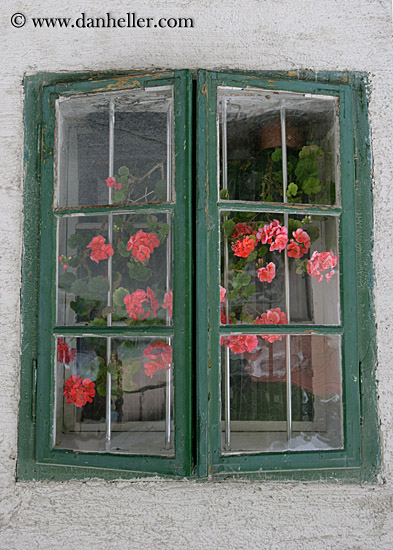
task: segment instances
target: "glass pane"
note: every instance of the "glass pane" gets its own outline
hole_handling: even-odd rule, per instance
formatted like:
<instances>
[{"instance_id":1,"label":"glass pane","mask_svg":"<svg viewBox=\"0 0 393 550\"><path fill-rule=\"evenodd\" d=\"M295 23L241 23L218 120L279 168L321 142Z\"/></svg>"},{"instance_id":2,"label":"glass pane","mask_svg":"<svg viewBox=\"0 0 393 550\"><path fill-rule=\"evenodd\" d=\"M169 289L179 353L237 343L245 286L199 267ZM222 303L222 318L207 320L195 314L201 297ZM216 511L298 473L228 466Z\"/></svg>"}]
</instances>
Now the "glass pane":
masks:
<instances>
[{"instance_id":1,"label":"glass pane","mask_svg":"<svg viewBox=\"0 0 393 550\"><path fill-rule=\"evenodd\" d=\"M331 216L305 216L243 212L235 212L222 216L221 237L221 323L234 325L239 323L260 324L340 324L338 245L337 231L338 219Z\"/></svg>"},{"instance_id":2,"label":"glass pane","mask_svg":"<svg viewBox=\"0 0 393 550\"><path fill-rule=\"evenodd\" d=\"M224 452L265 452L339 449L343 447L343 434L340 336L310 335L304 336L258 335L232 335L221 337L222 448Z\"/></svg>"},{"instance_id":3,"label":"glass pane","mask_svg":"<svg viewBox=\"0 0 393 550\"><path fill-rule=\"evenodd\" d=\"M219 123L220 183L220 199L263 202L282 202L322 204L339 204L339 145L337 117L338 113L338 99L334 97L282 92L273 92L269 90L239 90L219 88L218 95ZM282 142L286 143L283 160ZM285 128L285 138L281 133Z\"/></svg>"},{"instance_id":4,"label":"glass pane","mask_svg":"<svg viewBox=\"0 0 393 550\"><path fill-rule=\"evenodd\" d=\"M77 325L110 326L122 324L132 325L170 325L172 321L172 302L173 296L171 274L172 257L171 214L123 214L103 216L76 216L60 218L58 224L58 239L57 268L58 279L57 304L57 325Z\"/></svg>"},{"instance_id":5,"label":"glass pane","mask_svg":"<svg viewBox=\"0 0 393 550\"><path fill-rule=\"evenodd\" d=\"M172 338L156 338L120 339L80 337L76 338L58 337L56 343L57 348L56 367L56 438L54 444L56 448L90 451L125 452L136 454L146 454L173 455L173 427ZM107 391L111 393L111 400L107 401Z\"/></svg>"},{"instance_id":6,"label":"glass pane","mask_svg":"<svg viewBox=\"0 0 393 550\"><path fill-rule=\"evenodd\" d=\"M141 89L61 99L57 100L57 117L58 139L57 144L58 166L58 206L64 207L69 206L100 205L122 203L154 203L172 200L172 165L173 109L172 87L168 87Z\"/></svg>"},{"instance_id":7,"label":"glass pane","mask_svg":"<svg viewBox=\"0 0 393 550\"><path fill-rule=\"evenodd\" d=\"M290 444L290 450L321 450L338 449L343 447L343 435L341 365L341 336L308 335L308 336L290 336L291 356L291 392L293 428Z\"/></svg>"}]
</instances>

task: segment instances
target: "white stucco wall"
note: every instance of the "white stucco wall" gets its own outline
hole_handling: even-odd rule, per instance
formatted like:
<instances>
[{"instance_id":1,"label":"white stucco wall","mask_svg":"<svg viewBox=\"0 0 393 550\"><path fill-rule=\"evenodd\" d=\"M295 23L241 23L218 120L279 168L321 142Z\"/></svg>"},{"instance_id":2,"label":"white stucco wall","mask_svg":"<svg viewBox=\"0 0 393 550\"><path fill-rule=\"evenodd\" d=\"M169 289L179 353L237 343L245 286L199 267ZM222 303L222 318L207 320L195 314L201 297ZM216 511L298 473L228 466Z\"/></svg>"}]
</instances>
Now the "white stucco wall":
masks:
<instances>
[{"instance_id":1,"label":"white stucco wall","mask_svg":"<svg viewBox=\"0 0 393 550\"><path fill-rule=\"evenodd\" d=\"M8 0L1 5L0 45L2 56L0 135L0 235L1 251L0 276L0 547L6 549L40 548L199 548L344 549L393 548L393 399L392 366L393 349L391 304L393 299L391 240L393 232L393 153L393 64L391 0L242 0L238 1L194 0L103 1L99 0L36 0L24 1ZM125 482L15 483L19 386L20 290L23 171L23 76L25 72L161 68L187 68L274 69L348 70L368 71L371 81L370 111L374 168L375 259L375 295L378 347L379 408L382 442L382 475L380 485L366 486L315 483L254 483L234 482L212 483L153 481ZM10 16L18 11L29 17L50 16L78 17L82 11L97 18L108 11L119 18L129 10L142 16L195 18L195 29L34 29L31 22L19 30L10 25Z\"/></svg>"}]
</instances>

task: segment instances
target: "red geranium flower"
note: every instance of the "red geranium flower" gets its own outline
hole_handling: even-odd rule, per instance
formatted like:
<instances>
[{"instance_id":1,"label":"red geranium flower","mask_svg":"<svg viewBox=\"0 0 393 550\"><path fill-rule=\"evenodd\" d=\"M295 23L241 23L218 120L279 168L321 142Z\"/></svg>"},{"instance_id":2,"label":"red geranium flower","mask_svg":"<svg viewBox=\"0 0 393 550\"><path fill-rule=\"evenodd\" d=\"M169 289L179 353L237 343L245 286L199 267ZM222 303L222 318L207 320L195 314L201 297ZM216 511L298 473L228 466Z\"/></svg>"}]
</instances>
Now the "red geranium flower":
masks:
<instances>
[{"instance_id":1,"label":"red geranium flower","mask_svg":"<svg viewBox=\"0 0 393 550\"><path fill-rule=\"evenodd\" d=\"M76 357L76 349L74 348L70 349L68 345L63 338L57 338L57 359L59 363L63 363L68 366L70 362L74 361Z\"/></svg>"},{"instance_id":2,"label":"red geranium flower","mask_svg":"<svg viewBox=\"0 0 393 550\"><path fill-rule=\"evenodd\" d=\"M261 240L262 244L270 244L270 251L278 250L280 252L285 249L288 241L288 231L285 226L281 226L278 220L274 220L270 224L266 225L258 231L257 235Z\"/></svg>"},{"instance_id":3,"label":"red geranium flower","mask_svg":"<svg viewBox=\"0 0 393 550\"><path fill-rule=\"evenodd\" d=\"M311 245L310 236L303 230L299 228L291 234L296 238L291 240L287 247L287 253L289 257L293 257L299 259L308 252Z\"/></svg>"},{"instance_id":4,"label":"red geranium flower","mask_svg":"<svg viewBox=\"0 0 393 550\"><path fill-rule=\"evenodd\" d=\"M272 308L274 309L269 309L258 318L254 322L255 325L268 325L287 324L287 317L285 313L279 308ZM267 340L270 344L277 340L282 340L282 335L260 335L261 338Z\"/></svg>"},{"instance_id":5,"label":"red geranium flower","mask_svg":"<svg viewBox=\"0 0 393 550\"><path fill-rule=\"evenodd\" d=\"M253 238L246 236L244 239L236 241L237 242L232 245L232 250L234 251L234 255L236 256L245 258L248 257L255 247L255 238Z\"/></svg>"},{"instance_id":6,"label":"red geranium flower","mask_svg":"<svg viewBox=\"0 0 393 550\"><path fill-rule=\"evenodd\" d=\"M226 336L222 337L221 341L221 345L225 345L230 349L233 354L238 354L246 352L252 352L256 348L258 344L258 340L256 335L234 335L232 336Z\"/></svg>"},{"instance_id":7,"label":"red geranium flower","mask_svg":"<svg viewBox=\"0 0 393 550\"><path fill-rule=\"evenodd\" d=\"M276 272L276 268L274 263L272 262L271 262L266 265L266 267L262 267L257 270L257 275L260 281L262 282L266 282L271 283L274 278L275 278Z\"/></svg>"},{"instance_id":8,"label":"red geranium flower","mask_svg":"<svg viewBox=\"0 0 393 550\"><path fill-rule=\"evenodd\" d=\"M130 318L134 320L140 320L139 316L143 314L142 321L149 315L148 311L146 315L145 309L142 307L142 303L148 301L148 297L146 292L142 289L138 289L131 294L127 294L124 298L124 303L126 307L127 312Z\"/></svg>"},{"instance_id":9,"label":"red geranium flower","mask_svg":"<svg viewBox=\"0 0 393 550\"><path fill-rule=\"evenodd\" d=\"M243 222L235 225L235 230L232 236L233 239L236 239L241 236L245 236L250 235L254 233L252 228L245 222Z\"/></svg>"},{"instance_id":10,"label":"red geranium flower","mask_svg":"<svg viewBox=\"0 0 393 550\"><path fill-rule=\"evenodd\" d=\"M168 311L168 317L171 318L172 318L173 312L173 292L171 289L170 291L166 293L164 297L164 301L162 307Z\"/></svg>"},{"instance_id":11,"label":"red geranium flower","mask_svg":"<svg viewBox=\"0 0 393 550\"><path fill-rule=\"evenodd\" d=\"M127 244L127 250L132 251L132 255L140 261L143 262L149 259L154 250L154 248L160 246L160 241L155 233L147 233L140 229L134 236L131 236Z\"/></svg>"},{"instance_id":12,"label":"red geranium flower","mask_svg":"<svg viewBox=\"0 0 393 550\"><path fill-rule=\"evenodd\" d=\"M323 279L324 273L326 278L327 282L330 282L331 277L337 272L333 269L337 264L339 258L331 252L327 251L320 253L315 251L312 256L307 263L307 273L312 276L318 279L320 283Z\"/></svg>"},{"instance_id":13,"label":"red geranium flower","mask_svg":"<svg viewBox=\"0 0 393 550\"><path fill-rule=\"evenodd\" d=\"M90 259L98 263L102 260L106 260L109 257L113 256L114 252L111 244L105 244L105 238L100 235L94 237L91 242L86 247L91 249L90 255Z\"/></svg>"},{"instance_id":14,"label":"red geranium flower","mask_svg":"<svg viewBox=\"0 0 393 550\"><path fill-rule=\"evenodd\" d=\"M159 370L165 369L169 370L173 359L172 348L169 344L160 341L156 341L146 347L143 352L143 357L150 360L149 362L145 362L144 366L145 370L145 374L151 378L153 378L153 374Z\"/></svg>"},{"instance_id":15,"label":"red geranium flower","mask_svg":"<svg viewBox=\"0 0 393 550\"><path fill-rule=\"evenodd\" d=\"M116 178L114 177L109 177L106 179L107 187L112 187L116 189L121 190L122 188L122 184L120 183L116 183Z\"/></svg>"},{"instance_id":16,"label":"red geranium flower","mask_svg":"<svg viewBox=\"0 0 393 550\"><path fill-rule=\"evenodd\" d=\"M72 375L64 384L63 395L65 398L67 404L73 404L77 407L82 407L88 402L92 402L95 395L95 386L94 382L87 378L83 379L78 375Z\"/></svg>"}]
</instances>

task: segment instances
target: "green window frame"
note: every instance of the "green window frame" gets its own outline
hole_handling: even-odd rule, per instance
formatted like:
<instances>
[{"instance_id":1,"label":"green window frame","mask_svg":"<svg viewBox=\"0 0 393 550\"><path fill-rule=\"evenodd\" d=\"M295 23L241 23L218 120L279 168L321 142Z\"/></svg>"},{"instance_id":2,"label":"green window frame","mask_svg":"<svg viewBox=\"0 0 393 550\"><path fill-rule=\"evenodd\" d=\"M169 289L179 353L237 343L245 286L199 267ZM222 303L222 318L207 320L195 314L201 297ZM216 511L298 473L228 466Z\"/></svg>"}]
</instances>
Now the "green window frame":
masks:
<instances>
[{"instance_id":1,"label":"green window frame","mask_svg":"<svg viewBox=\"0 0 393 550\"><path fill-rule=\"evenodd\" d=\"M17 479L112 479L152 475L212 479L237 476L254 477L260 479L341 479L349 481L376 480L380 462L375 380L375 330L372 305L372 206L366 74L341 73L314 74L214 72L201 70L196 74L186 71L167 71L154 74L74 75L42 74L25 77L25 148L24 237L21 310L23 323L21 363L21 385ZM217 91L219 87L259 89L337 97L339 104L342 209L337 213L340 217L340 294L343 323L336 326L269 326L269 334L339 334L342 338L342 363L344 448L339 450L282 452L222 453L221 447L220 374L220 338L234 332L230 325L219 325L220 297L218 290L220 282L220 213L227 210L250 211L250 206L241 201L219 200L217 176ZM142 206L88 207L91 214L114 212L173 212L175 249L180 251L174 265L174 327L91 327L88 334L107 336L173 336L175 401L174 457L77 452L51 448L54 382L52 359L54 355L54 334L76 336L87 331L73 327L55 327L56 306L53 291L56 284L56 270L54 265L55 217L52 204L54 191L55 103L57 98L168 85L174 88L174 143L176 203ZM323 209L271 205L268 212L321 214ZM261 326L243 324L236 327L236 334L267 334ZM75 214L79 210L63 208L59 215ZM257 211L268 211L261 203Z\"/></svg>"}]
</instances>

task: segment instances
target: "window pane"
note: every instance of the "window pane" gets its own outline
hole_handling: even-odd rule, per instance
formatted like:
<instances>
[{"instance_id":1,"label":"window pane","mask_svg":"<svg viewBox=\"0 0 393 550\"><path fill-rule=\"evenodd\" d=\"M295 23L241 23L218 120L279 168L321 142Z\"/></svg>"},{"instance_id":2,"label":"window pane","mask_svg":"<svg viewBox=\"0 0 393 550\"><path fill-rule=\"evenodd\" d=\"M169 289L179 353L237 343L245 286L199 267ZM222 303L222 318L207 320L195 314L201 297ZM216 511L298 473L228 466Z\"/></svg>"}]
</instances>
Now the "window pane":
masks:
<instances>
[{"instance_id":1,"label":"window pane","mask_svg":"<svg viewBox=\"0 0 393 550\"><path fill-rule=\"evenodd\" d=\"M306 216L245 212L232 212L221 217L221 323L234 325L239 323L260 324L340 324L338 246L337 231L338 219L332 216Z\"/></svg>"},{"instance_id":2,"label":"window pane","mask_svg":"<svg viewBox=\"0 0 393 550\"><path fill-rule=\"evenodd\" d=\"M58 207L126 203L154 203L172 200L172 164L173 110L172 87L142 89L61 99L57 101L58 152Z\"/></svg>"},{"instance_id":3,"label":"window pane","mask_svg":"<svg viewBox=\"0 0 393 550\"><path fill-rule=\"evenodd\" d=\"M343 447L343 435L340 336L310 335L306 336L256 335L233 335L221 337L222 447L224 452L247 452L258 451L265 452L339 449Z\"/></svg>"},{"instance_id":4,"label":"window pane","mask_svg":"<svg viewBox=\"0 0 393 550\"><path fill-rule=\"evenodd\" d=\"M172 259L171 214L162 213L154 214L123 214L104 216L76 216L60 218L58 224L58 243L57 264L58 282L57 305L57 325L89 325L100 326L126 324L132 326L160 324L170 326L172 317L172 292L171 271Z\"/></svg>"},{"instance_id":5,"label":"window pane","mask_svg":"<svg viewBox=\"0 0 393 550\"><path fill-rule=\"evenodd\" d=\"M76 450L139 453L173 455L173 423L172 338L137 338L120 339L80 337L74 338L58 337L56 341L57 350L56 365L56 434L55 447ZM107 401L107 394L110 390L111 400Z\"/></svg>"},{"instance_id":6,"label":"window pane","mask_svg":"<svg viewBox=\"0 0 393 550\"><path fill-rule=\"evenodd\" d=\"M339 144L337 127L338 101L335 97L271 91L267 90L239 90L220 88L218 92L220 161L220 195L222 199L264 202L285 202L309 204L339 204ZM285 152L282 149L282 143L286 144ZM285 129L285 136L281 135Z\"/></svg>"}]
</instances>

